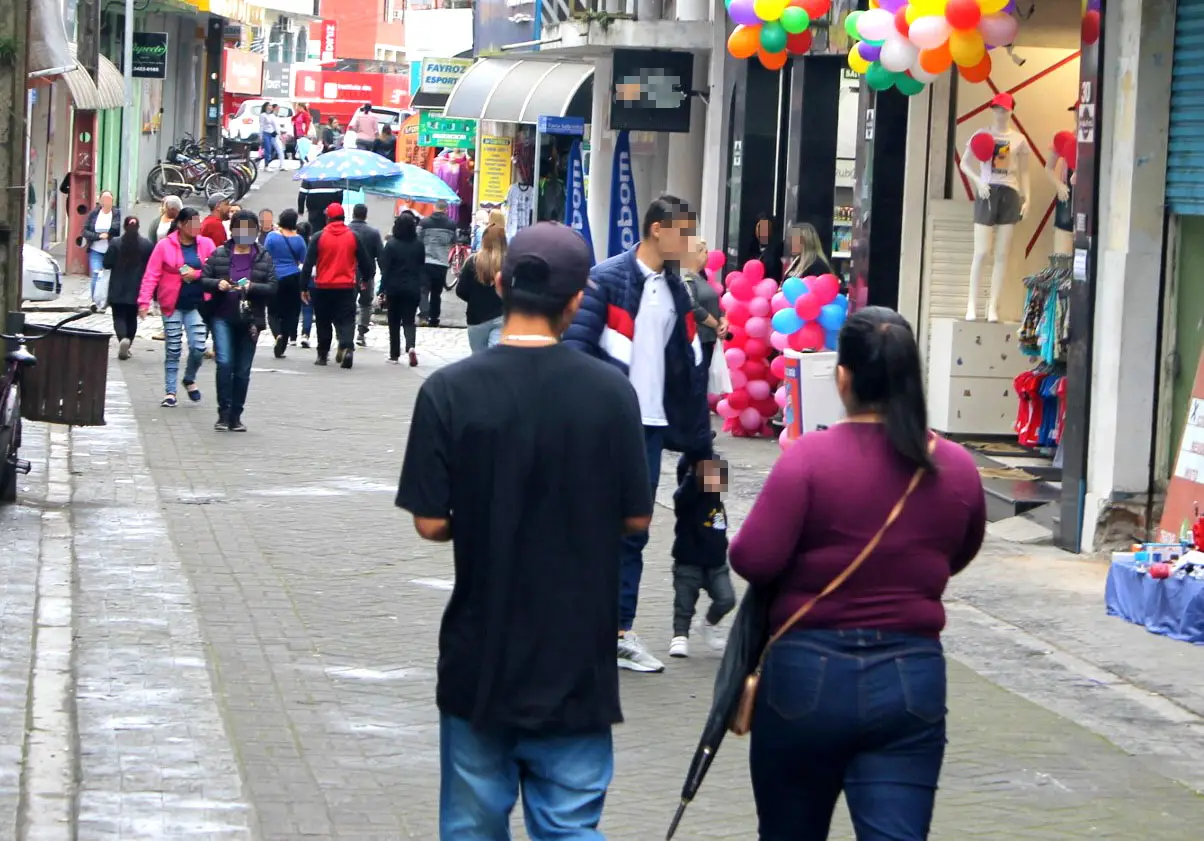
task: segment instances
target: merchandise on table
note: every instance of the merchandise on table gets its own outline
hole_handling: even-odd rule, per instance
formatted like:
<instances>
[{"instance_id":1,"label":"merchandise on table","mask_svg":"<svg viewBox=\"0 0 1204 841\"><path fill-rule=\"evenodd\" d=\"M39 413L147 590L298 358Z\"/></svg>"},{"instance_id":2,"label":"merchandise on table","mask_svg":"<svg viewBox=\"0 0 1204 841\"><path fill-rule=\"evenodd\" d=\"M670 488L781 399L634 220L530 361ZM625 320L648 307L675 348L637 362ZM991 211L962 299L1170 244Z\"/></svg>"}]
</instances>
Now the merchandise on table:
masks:
<instances>
[{"instance_id":1,"label":"merchandise on table","mask_svg":"<svg viewBox=\"0 0 1204 841\"><path fill-rule=\"evenodd\" d=\"M1105 605L1108 614L1142 626L1151 632L1181 641L1204 645L1204 553L1199 548L1204 545L1204 521L1197 513L1196 522L1192 529L1192 538L1179 543L1149 543L1133 546L1131 551L1113 553L1106 586Z\"/></svg>"}]
</instances>

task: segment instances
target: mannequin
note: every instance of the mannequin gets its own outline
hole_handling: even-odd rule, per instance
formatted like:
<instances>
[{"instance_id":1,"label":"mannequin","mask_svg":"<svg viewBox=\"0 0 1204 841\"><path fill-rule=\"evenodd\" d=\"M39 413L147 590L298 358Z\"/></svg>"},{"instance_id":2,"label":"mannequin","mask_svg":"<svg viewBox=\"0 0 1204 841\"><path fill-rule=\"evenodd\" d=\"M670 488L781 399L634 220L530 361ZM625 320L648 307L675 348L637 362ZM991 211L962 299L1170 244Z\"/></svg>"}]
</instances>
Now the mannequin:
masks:
<instances>
[{"instance_id":1,"label":"mannequin","mask_svg":"<svg viewBox=\"0 0 1204 841\"><path fill-rule=\"evenodd\" d=\"M1053 221L1054 235L1053 254L1073 254L1073 214L1071 202L1071 188L1074 183L1074 177L1077 160L1077 105L1072 105L1069 110L1075 112L1076 118L1074 132L1062 131L1055 135L1049 154L1045 174L1054 187L1057 199Z\"/></svg>"},{"instance_id":2,"label":"mannequin","mask_svg":"<svg viewBox=\"0 0 1204 841\"><path fill-rule=\"evenodd\" d=\"M973 154L974 137L969 141L958 166L972 185L976 198L974 205L974 254L972 262L966 320L973 321L977 317L976 304L984 267L989 257L993 257L987 321L998 322L998 299L1006 278L1009 254L1015 226L1026 213L1031 192L1028 168L1029 148L1021 133L1010 130L1009 125L1015 104L1011 94L999 93L991 101L992 125L986 132L995 140L991 160L983 161Z\"/></svg>"}]
</instances>

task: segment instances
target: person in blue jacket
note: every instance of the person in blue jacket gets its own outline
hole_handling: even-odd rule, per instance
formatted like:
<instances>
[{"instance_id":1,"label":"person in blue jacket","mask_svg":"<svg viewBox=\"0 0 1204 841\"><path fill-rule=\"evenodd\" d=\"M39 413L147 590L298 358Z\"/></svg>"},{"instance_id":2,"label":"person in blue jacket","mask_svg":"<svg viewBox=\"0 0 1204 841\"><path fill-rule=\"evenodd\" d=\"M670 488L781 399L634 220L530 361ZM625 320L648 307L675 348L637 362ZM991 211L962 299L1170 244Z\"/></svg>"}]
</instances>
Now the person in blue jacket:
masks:
<instances>
[{"instance_id":1,"label":"person in blue jacket","mask_svg":"<svg viewBox=\"0 0 1204 841\"><path fill-rule=\"evenodd\" d=\"M580 309L563 337L564 343L613 364L627 376L639 399L652 488L655 495L664 449L680 452L694 462L711 454L712 440L706 396L706 372L689 296L676 266L691 250L695 233L695 215L683 200L665 194L652 202L644 217L640 244L595 266ZM617 653L619 667L638 672L661 672L665 668L632 631L636 616L644 550L649 536L646 531L624 537L621 561L620 622Z\"/></svg>"}]
</instances>

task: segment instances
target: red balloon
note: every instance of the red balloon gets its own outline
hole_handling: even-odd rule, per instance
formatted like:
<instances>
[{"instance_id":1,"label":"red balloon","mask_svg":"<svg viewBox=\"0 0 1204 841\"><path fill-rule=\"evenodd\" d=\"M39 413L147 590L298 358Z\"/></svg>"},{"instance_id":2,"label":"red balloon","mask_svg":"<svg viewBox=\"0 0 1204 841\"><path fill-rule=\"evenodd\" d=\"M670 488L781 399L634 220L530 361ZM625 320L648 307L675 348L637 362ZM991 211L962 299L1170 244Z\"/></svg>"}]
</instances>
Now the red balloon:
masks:
<instances>
[{"instance_id":1,"label":"red balloon","mask_svg":"<svg viewBox=\"0 0 1204 841\"><path fill-rule=\"evenodd\" d=\"M817 277L809 286L810 294L818 300L821 307L834 302L840 291L840 280L834 274L825 274Z\"/></svg>"},{"instance_id":2,"label":"red balloon","mask_svg":"<svg viewBox=\"0 0 1204 841\"><path fill-rule=\"evenodd\" d=\"M763 359L769 355L770 347L765 340L756 338L748 338L743 349L748 359Z\"/></svg>"},{"instance_id":3,"label":"red balloon","mask_svg":"<svg viewBox=\"0 0 1204 841\"><path fill-rule=\"evenodd\" d=\"M822 309L823 304L821 304L817 295L809 292L797 300L795 306L795 311L798 316L806 322L811 322L818 318Z\"/></svg>"},{"instance_id":4,"label":"red balloon","mask_svg":"<svg viewBox=\"0 0 1204 841\"><path fill-rule=\"evenodd\" d=\"M1060 131L1055 134L1053 146L1055 152L1066 161L1068 167L1072 170L1076 169L1077 161L1077 139L1072 131Z\"/></svg>"},{"instance_id":5,"label":"red balloon","mask_svg":"<svg viewBox=\"0 0 1204 841\"><path fill-rule=\"evenodd\" d=\"M752 401L751 405L765 418L771 418L778 414L780 410L772 396L763 400L756 401Z\"/></svg>"},{"instance_id":6,"label":"red balloon","mask_svg":"<svg viewBox=\"0 0 1204 841\"><path fill-rule=\"evenodd\" d=\"M989 132L981 131L973 135L969 143L971 152L979 161L986 162L993 158L995 150L995 141L993 136Z\"/></svg>"},{"instance_id":7,"label":"red balloon","mask_svg":"<svg viewBox=\"0 0 1204 841\"><path fill-rule=\"evenodd\" d=\"M795 351L802 351L806 349L803 343L803 331L800 329L788 337L788 344L790 348Z\"/></svg>"},{"instance_id":8,"label":"red balloon","mask_svg":"<svg viewBox=\"0 0 1204 841\"><path fill-rule=\"evenodd\" d=\"M747 302L755 296L755 287L756 283L760 278L754 280L745 273L742 276L730 282L728 288L730 293L739 301Z\"/></svg>"},{"instance_id":9,"label":"red balloon","mask_svg":"<svg viewBox=\"0 0 1204 841\"><path fill-rule=\"evenodd\" d=\"M747 303L741 300L737 300L727 311L727 317L730 324L741 326L745 325L750 316L750 312Z\"/></svg>"},{"instance_id":10,"label":"red balloon","mask_svg":"<svg viewBox=\"0 0 1204 841\"><path fill-rule=\"evenodd\" d=\"M950 26L957 30L971 30L977 26L981 17L981 10L976 0L949 0L946 7L945 16Z\"/></svg>"},{"instance_id":11,"label":"red balloon","mask_svg":"<svg viewBox=\"0 0 1204 841\"><path fill-rule=\"evenodd\" d=\"M757 259L750 259L743 265L742 272L745 277L752 280L754 286L765 277L765 268L763 263Z\"/></svg>"},{"instance_id":12,"label":"red balloon","mask_svg":"<svg viewBox=\"0 0 1204 841\"><path fill-rule=\"evenodd\" d=\"M810 30L806 30L802 32L787 35L786 49L789 54L797 56L804 55L810 51L813 41L813 36Z\"/></svg>"},{"instance_id":13,"label":"red balloon","mask_svg":"<svg viewBox=\"0 0 1204 841\"><path fill-rule=\"evenodd\" d=\"M769 371L768 365L764 361L749 359L741 368L750 381L764 379Z\"/></svg>"},{"instance_id":14,"label":"red balloon","mask_svg":"<svg viewBox=\"0 0 1204 841\"><path fill-rule=\"evenodd\" d=\"M896 30L905 37L908 37L910 25L906 18L907 4L905 4L896 11L894 20Z\"/></svg>"},{"instance_id":15,"label":"red balloon","mask_svg":"<svg viewBox=\"0 0 1204 841\"><path fill-rule=\"evenodd\" d=\"M779 355L772 360L770 364L770 371L776 379L780 380L785 378L785 356Z\"/></svg>"},{"instance_id":16,"label":"red balloon","mask_svg":"<svg viewBox=\"0 0 1204 841\"><path fill-rule=\"evenodd\" d=\"M825 332L822 326L816 322L808 322L798 333L803 349L808 350L818 350L823 348L825 343Z\"/></svg>"},{"instance_id":17,"label":"red balloon","mask_svg":"<svg viewBox=\"0 0 1204 841\"><path fill-rule=\"evenodd\" d=\"M730 338L725 341L725 346L732 347L743 348L748 339L747 335L742 325L731 324L729 327L729 334Z\"/></svg>"},{"instance_id":18,"label":"red balloon","mask_svg":"<svg viewBox=\"0 0 1204 841\"><path fill-rule=\"evenodd\" d=\"M741 411L750 405L750 399L746 389L741 388L729 393L726 398L730 407L739 411Z\"/></svg>"},{"instance_id":19,"label":"red balloon","mask_svg":"<svg viewBox=\"0 0 1204 841\"><path fill-rule=\"evenodd\" d=\"M1101 28L1100 12L1094 10L1090 10L1085 13L1082 19L1081 32L1082 43L1089 45L1093 45L1099 40Z\"/></svg>"},{"instance_id":20,"label":"red balloon","mask_svg":"<svg viewBox=\"0 0 1204 841\"><path fill-rule=\"evenodd\" d=\"M802 8L807 12L812 21L817 20L827 14L831 5L830 0L790 0L788 5L795 6Z\"/></svg>"}]
</instances>

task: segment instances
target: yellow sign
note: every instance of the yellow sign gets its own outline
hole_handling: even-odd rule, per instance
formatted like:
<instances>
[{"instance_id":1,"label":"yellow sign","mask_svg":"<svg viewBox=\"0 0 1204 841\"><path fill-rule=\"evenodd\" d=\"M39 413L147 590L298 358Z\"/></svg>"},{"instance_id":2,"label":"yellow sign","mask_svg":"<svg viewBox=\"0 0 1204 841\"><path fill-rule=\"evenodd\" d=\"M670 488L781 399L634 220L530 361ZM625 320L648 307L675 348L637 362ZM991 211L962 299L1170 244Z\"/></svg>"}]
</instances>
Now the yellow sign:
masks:
<instances>
[{"instance_id":1,"label":"yellow sign","mask_svg":"<svg viewBox=\"0 0 1204 841\"><path fill-rule=\"evenodd\" d=\"M501 204L505 201L511 182L512 144L511 138L484 135L480 136L480 157L476 170L476 177L478 181L478 203L483 204Z\"/></svg>"}]
</instances>

